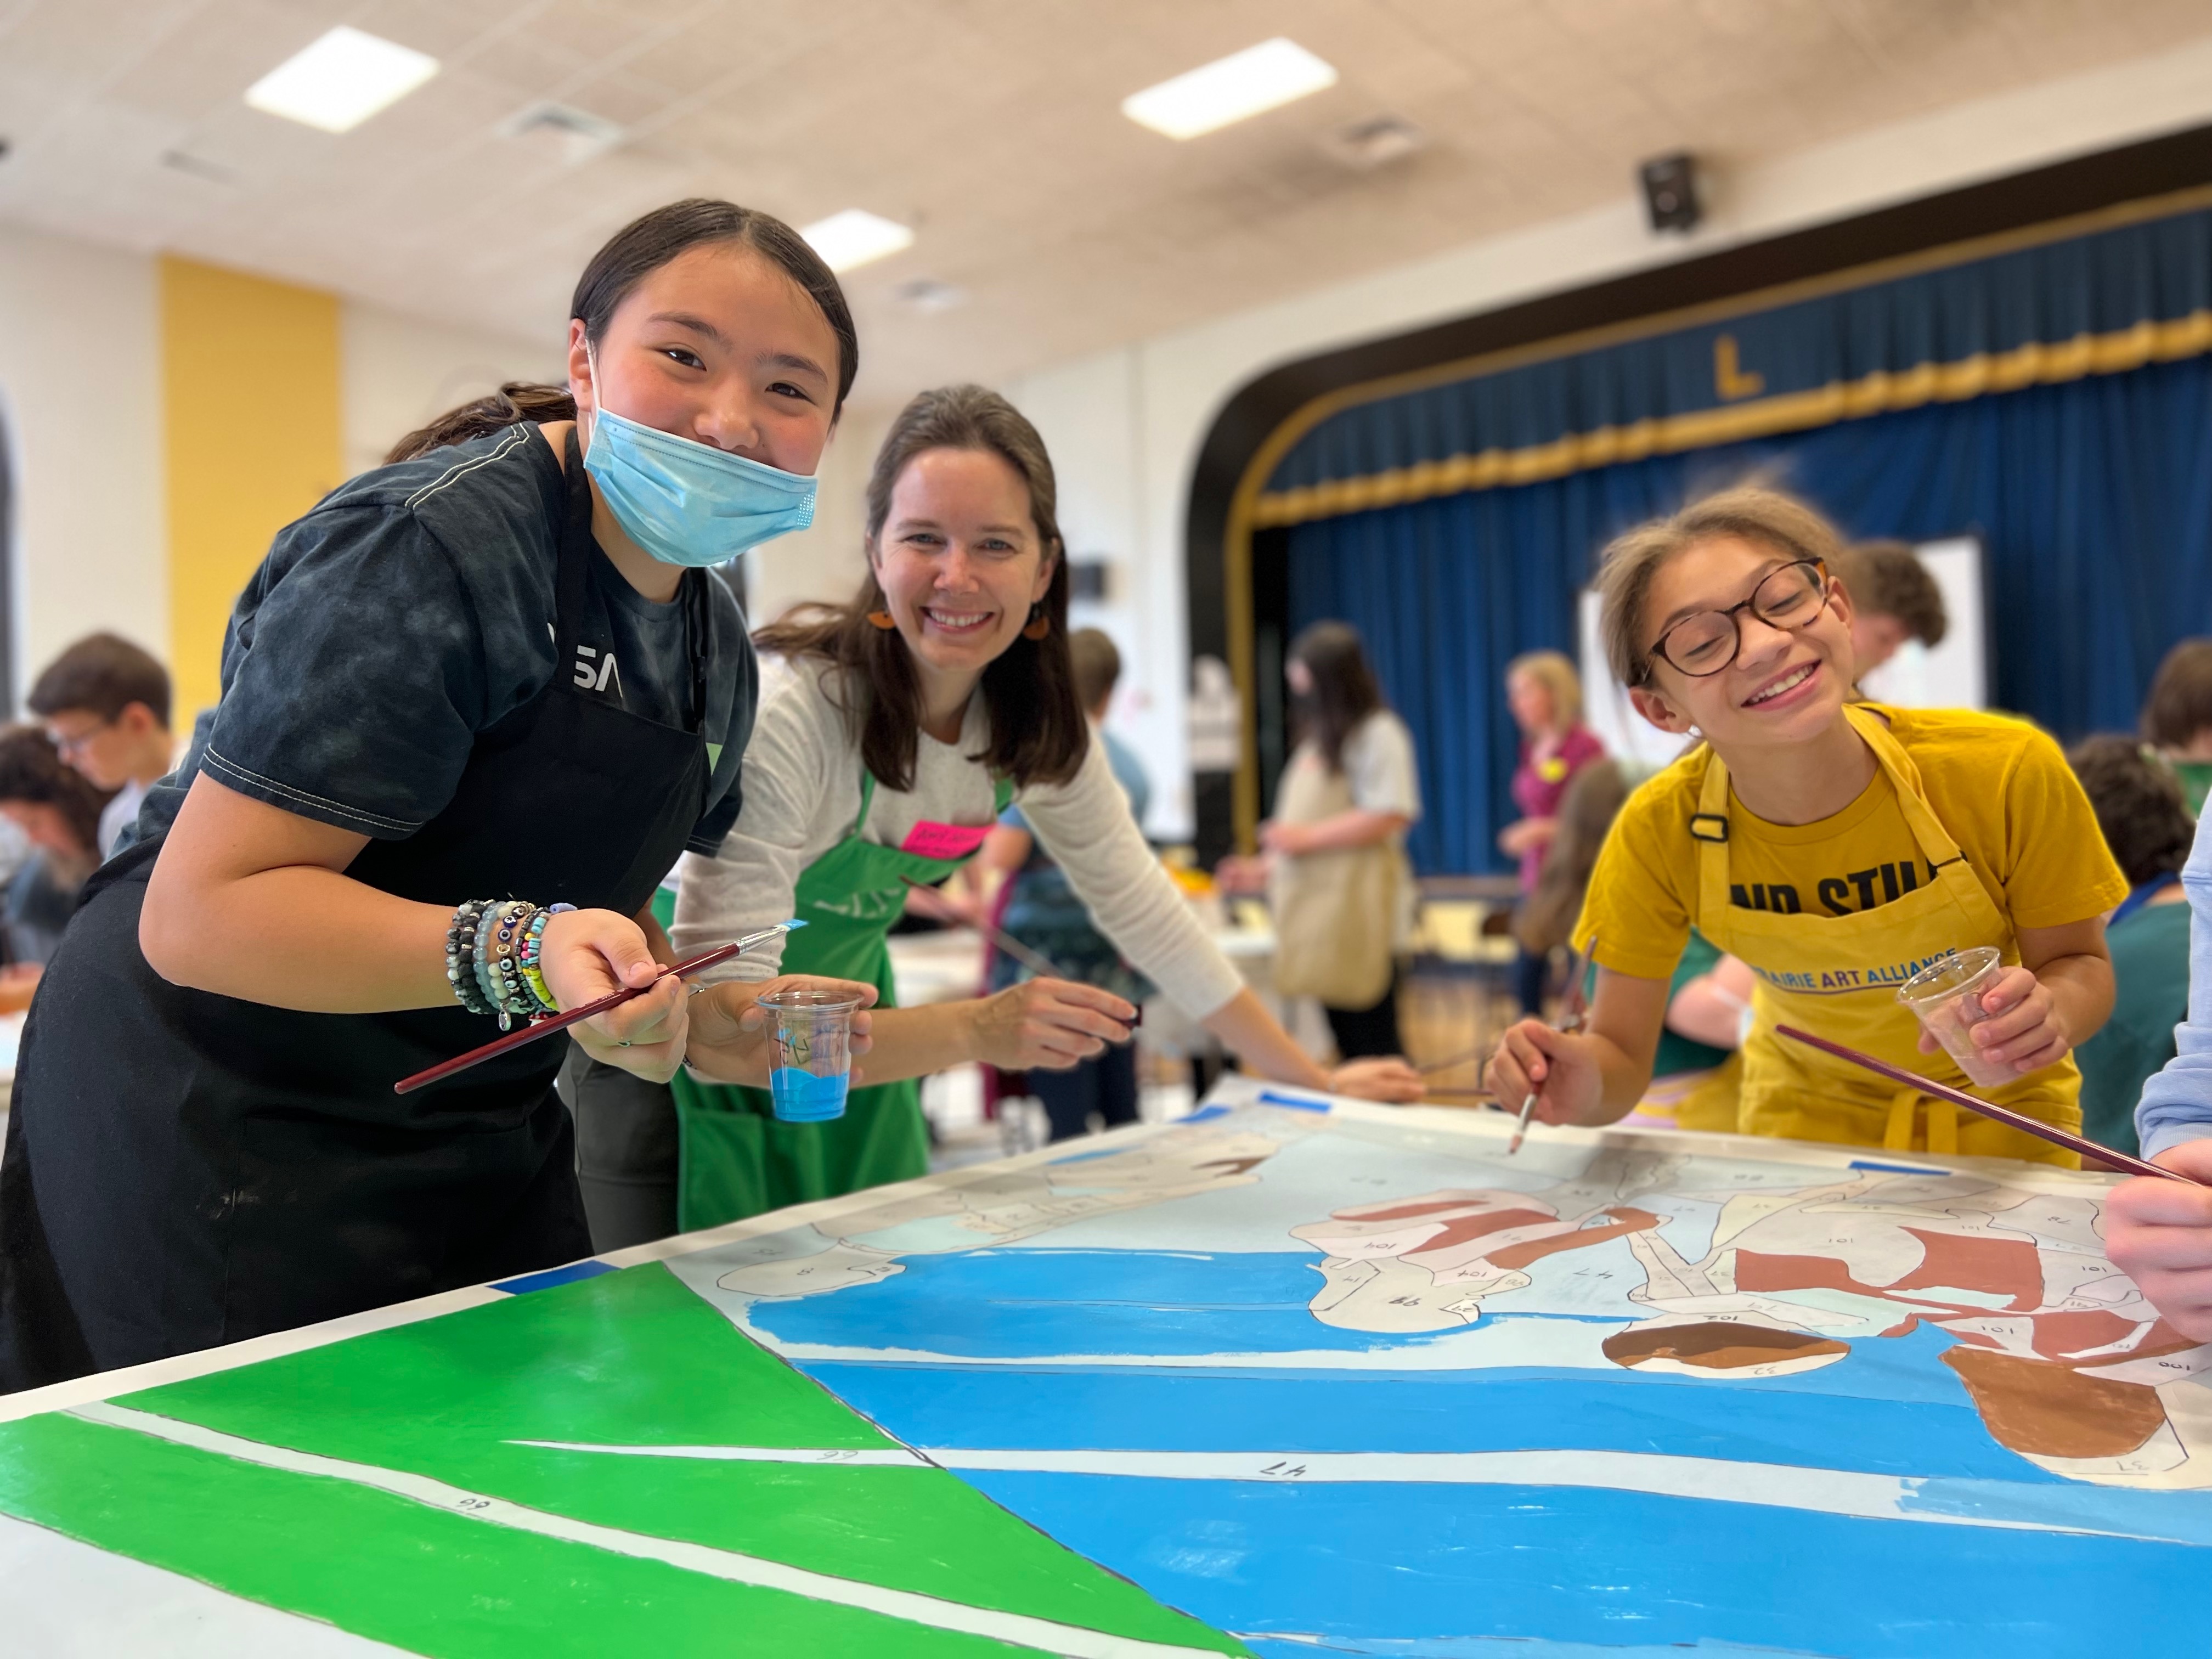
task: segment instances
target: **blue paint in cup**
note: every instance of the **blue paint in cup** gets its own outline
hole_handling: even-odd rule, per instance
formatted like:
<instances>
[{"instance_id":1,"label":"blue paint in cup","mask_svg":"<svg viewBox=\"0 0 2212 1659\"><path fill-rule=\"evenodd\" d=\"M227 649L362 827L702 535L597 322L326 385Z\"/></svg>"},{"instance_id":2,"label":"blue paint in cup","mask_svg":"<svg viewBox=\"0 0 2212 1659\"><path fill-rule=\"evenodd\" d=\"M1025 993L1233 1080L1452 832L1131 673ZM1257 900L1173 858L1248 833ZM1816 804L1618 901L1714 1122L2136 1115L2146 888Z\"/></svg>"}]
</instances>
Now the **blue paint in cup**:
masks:
<instances>
[{"instance_id":1,"label":"blue paint in cup","mask_svg":"<svg viewBox=\"0 0 2212 1659\"><path fill-rule=\"evenodd\" d=\"M849 1071L825 1077L795 1066L778 1066L771 1073L770 1087L774 1115L780 1121L810 1122L834 1120L843 1116L849 1089Z\"/></svg>"},{"instance_id":2,"label":"blue paint in cup","mask_svg":"<svg viewBox=\"0 0 2212 1659\"><path fill-rule=\"evenodd\" d=\"M757 998L758 1004L770 1017L776 1058L769 1077L773 1114L780 1121L818 1122L843 1116L849 1091L851 1018L860 1006L860 999L824 991L794 988Z\"/></svg>"}]
</instances>

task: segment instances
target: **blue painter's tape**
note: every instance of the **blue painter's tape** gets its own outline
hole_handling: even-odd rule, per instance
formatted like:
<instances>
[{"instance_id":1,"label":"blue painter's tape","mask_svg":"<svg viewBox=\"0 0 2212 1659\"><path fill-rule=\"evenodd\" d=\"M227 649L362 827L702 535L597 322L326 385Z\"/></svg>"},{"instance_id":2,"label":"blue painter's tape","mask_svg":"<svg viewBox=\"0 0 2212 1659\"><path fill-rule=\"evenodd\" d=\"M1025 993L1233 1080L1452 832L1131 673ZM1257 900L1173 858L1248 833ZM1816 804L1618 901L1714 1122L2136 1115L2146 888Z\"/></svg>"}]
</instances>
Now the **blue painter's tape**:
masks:
<instances>
[{"instance_id":1,"label":"blue painter's tape","mask_svg":"<svg viewBox=\"0 0 2212 1659\"><path fill-rule=\"evenodd\" d=\"M1905 1165L1865 1160L1854 1160L1849 1165L1850 1169L1884 1172L1936 1176L1947 1176L1956 1173L1951 1170Z\"/></svg>"},{"instance_id":2,"label":"blue painter's tape","mask_svg":"<svg viewBox=\"0 0 2212 1659\"><path fill-rule=\"evenodd\" d=\"M588 1259L561 1267L493 1283L489 1288L511 1294L522 1294L584 1280L619 1270L597 1259Z\"/></svg>"},{"instance_id":3,"label":"blue painter's tape","mask_svg":"<svg viewBox=\"0 0 2212 1659\"><path fill-rule=\"evenodd\" d=\"M1229 1115L1231 1108L1218 1104L1200 1106L1187 1115L1175 1121L1181 1124L1188 1124L1207 1121Z\"/></svg>"},{"instance_id":4,"label":"blue painter's tape","mask_svg":"<svg viewBox=\"0 0 2212 1659\"><path fill-rule=\"evenodd\" d=\"M1258 1097L1261 1103L1282 1107L1325 1114L1332 1110L1330 1103L1283 1094L1272 1091L1262 1091Z\"/></svg>"}]
</instances>

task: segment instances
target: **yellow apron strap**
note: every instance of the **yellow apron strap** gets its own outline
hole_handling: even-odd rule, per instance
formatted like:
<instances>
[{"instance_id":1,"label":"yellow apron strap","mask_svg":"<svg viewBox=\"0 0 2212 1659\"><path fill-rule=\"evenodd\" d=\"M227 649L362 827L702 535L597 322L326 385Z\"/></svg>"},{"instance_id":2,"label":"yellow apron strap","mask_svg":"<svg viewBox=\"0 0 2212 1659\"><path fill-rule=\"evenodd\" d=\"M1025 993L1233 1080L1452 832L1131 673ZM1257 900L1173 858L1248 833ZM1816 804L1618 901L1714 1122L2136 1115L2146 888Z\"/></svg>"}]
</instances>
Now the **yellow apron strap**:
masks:
<instances>
[{"instance_id":1,"label":"yellow apron strap","mask_svg":"<svg viewBox=\"0 0 2212 1659\"><path fill-rule=\"evenodd\" d=\"M1723 951L1729 951L1729 861L1728 839L1729 771L1717 753L1709 751L1698 811L1688 826L1698 851L1698 907L1693 923L1707 939Z\"/></svg>"},{"instance_id":2,"label":"yellow apron strap","mask_svg":"<svg viewBox=\"0 0 2212 1659\"><path fill-rule=\"evenodd\" d=\"M1953 1102L1939 1098L1929 1098L1928 1105L1928 1152L1940 1155L1956 1155L1958 1152L1958 1109Z\"/></svg>"},{"instance_id":3,"label":"yellow apron strap","mask_svg":"<svg viewBox=\"0 0 2212 1659\"><path fill-rule=\"evenodd\" d=\"M1916 1091L1908 1087L1899 1090L1890 1099L1882 1145L1888 1151L1908 1151L1911 1149L1915 1121L1915 1107L1919 1097Z\"/></svg>"},{"instance_id":4,"label":"yellow apron strap","mask_svg":"<svg viewBox=\"0 0 2212 1659\"><path fill-rule=\"evenodd\" d=\"M1956 1155L1958 1152L1958 1109L1951 1101L1923 1096L1909 1087L1897 1091L1889 1101L1883 1143L1886 1151L1912 1151L1917 1108L1923 1098L1927 1104L1926 1151L1936 1155Z\"/></svg>"}]
</instances>

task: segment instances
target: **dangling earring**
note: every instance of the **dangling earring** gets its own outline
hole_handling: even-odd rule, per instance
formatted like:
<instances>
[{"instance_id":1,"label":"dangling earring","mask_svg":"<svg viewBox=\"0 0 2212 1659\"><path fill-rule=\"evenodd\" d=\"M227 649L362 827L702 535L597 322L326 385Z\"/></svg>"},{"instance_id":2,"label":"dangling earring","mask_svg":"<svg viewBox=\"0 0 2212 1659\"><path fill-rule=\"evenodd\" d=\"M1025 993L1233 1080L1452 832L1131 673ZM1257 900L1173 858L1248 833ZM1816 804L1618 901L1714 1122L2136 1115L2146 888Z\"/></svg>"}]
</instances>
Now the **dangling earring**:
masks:
<instances>
[{"instance_id":1,"label":"dangling earring","mask_svg":"<svg viewBox=\"0 0 2212 1659\"><path fill-rule=\"evenodd\" d=\"M877 609L866 612L866 619L878 630L891 631L896 627L895 617L887 610Z\"/></svg>"},{"instance_id":2,"label":"dangling earring","mask_svg":"<svg viewBox=\"0 0 2212 1659\"><path fill-rule=\"evenodd\" d=\"M1021 631L1024 637L1032 641L1041 641L1048 635L1051 627L1050 620L1040 602L1032 605L1030 617Z\"/></svg>"}]
</instances>

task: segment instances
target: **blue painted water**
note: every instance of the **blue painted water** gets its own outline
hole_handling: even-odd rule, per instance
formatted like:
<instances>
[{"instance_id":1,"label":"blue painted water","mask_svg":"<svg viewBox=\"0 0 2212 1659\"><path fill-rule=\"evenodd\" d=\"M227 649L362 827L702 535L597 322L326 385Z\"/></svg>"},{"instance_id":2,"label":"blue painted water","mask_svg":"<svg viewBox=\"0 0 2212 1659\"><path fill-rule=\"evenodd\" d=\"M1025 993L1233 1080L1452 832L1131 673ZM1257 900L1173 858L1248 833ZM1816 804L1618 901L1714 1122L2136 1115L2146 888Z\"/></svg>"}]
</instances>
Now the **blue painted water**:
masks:
<instances>
[{"instance_id":1,"label":"blue painted water","mask_svg":"<svg viewBox=\"0 0 2212 1659\"><path fill-rule=\"evenodd\" d=\"M1809 1512L1577 1488L1376 1485L1287 1486L973 1472L963 1478L1072 1548L1133 1577L1160 1599L1231 1632L1318 1636L1352 1652L1468 1654L1468 1638L1522 1638L1498 1659L1543 1654L1547 1642L1644 1650L1700 1643L1881 1659L2000 1655L2008 1659L2164 1659L2203 1649L2205 1551L2195 1547L2079 1536L1857 1520Z\"/></svg>"},{"instance_id":2,"label":"blue painted water","mask_svg":"<svg viewBox=\"0 0 2212 1659\"><path fill-rule=\"evenodd\" d=\"M842 1117L845 1110L849 1088L849 1072L825 1077L795 1066L782 1066L770 1072L770 1091L775 1117L784 1121L821 1121Z\"/></svg>"},{"instance_id":3,"label":"blue painted water","mask_svg":"<svg viewBox=\"0 0 2212 1659\"><path fill-rule=\"evenodd\" d=\"M1467 1330L1397 1337L1322 1326L1307 1306L1321 1283L1317 1253L1073 1250L1018 1247L904 1258L901 1273L828 1296L753 1304L752 1321L782 1341L840 1347L852 1357L803 1369L909 1444L1044 1449L1443 1452L1550 1449L1660 1453L1915 1478L1926 1512L2032 1514L2042 1499L2075 1523L2212 1541L2212 1495L2087 1489L2045 1472L1994 1441L1942 1356L1953 1340L1936 1328L1860 1342L1838 1364L1789 1378L1701 1378L1631 1372L1595 1358L1538 1365L1486 1365L1471 1356L1512 1324L1547 1334L1547 1352L1594 1356L1603 1333L1644 1313L1624 1300L1620 1321L1493 1313ZM963 1478L1073 1548L1275 1656L1334 1652L1419 1659L1582 1659L1692 1648L1716 1656L1754 1650L1899 1659L1936 1654L2169 1656L2201 1638L2209 1551L2188 1544L1845 1517L1810 1510L1578 1488L1430 1484L1283 1484L970 1470ZM870 1348L949 1356L944 1364L870 1359ZM1136 1364L1041 1364L1066 1355L1126 1356ZM1202 1362L1223 1352L1256 1357L1244 1364ZM1306 1357L1286 1367L1256 1363L1283 1352Z\"/></svg>"}]
</instances>

